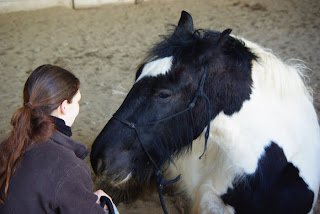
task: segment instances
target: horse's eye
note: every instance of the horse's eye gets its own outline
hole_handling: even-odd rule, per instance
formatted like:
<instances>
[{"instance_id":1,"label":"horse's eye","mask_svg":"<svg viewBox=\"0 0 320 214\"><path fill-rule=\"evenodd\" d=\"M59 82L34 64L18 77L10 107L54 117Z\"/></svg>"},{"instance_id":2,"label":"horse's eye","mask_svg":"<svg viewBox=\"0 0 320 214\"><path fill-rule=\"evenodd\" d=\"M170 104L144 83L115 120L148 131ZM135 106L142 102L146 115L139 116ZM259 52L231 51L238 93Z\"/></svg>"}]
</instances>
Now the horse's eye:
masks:
<instances>
[{"instance_id":1,"label":"horse's eye","mask_svg":"<svg viewBox=\"0 0 320 214\"><path fill-rule=\"evenodd\" d=\"M164 92L160 92L158 95L159 98L164 99L169 98L171 95L168 93Z\"/></svg>"},{"instance_id":2,"label":"horse's eye","mask_svg":"<svg viewBox=\"0 0 320 214\"><path fill-rule=\"evenodd\" d=\"M172 91L167 89L156 89L155 92L155 97L160 100L163 101L169 101L172 95Z\"/></svg>"}]
</instances>

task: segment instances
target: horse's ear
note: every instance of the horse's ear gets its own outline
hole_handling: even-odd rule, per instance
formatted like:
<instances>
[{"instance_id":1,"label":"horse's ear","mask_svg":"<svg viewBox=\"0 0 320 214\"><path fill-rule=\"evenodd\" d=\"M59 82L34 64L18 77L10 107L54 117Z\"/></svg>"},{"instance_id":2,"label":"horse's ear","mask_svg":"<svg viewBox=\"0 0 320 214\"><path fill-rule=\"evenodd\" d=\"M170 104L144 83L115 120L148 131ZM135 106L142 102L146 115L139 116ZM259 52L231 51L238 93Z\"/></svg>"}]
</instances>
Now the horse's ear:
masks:
<instances>
[{"instance_id":1,"label":"horse's ear","mask_svg":"<svg viewBox=\"0 0 320 214\"><path fill-rule=\"evenodd\" d=\"M218 44L222 42L229 36L232 31L232 29L229 29L229 28L225 30L220 34L218 41Z\"/></svg>"},{"instance_id":2,"label":"horse's ear","mask_svg":"<svg viewBox=\"0 0 320 214\"><path fill-rule=\"evenodd\" d=\"M180 21L179 19L178 27L182 28L190 32L193 32L193 21L192 17L188 12L184 11L182 11L181 14Z\"/></svg>"}]
</instances>

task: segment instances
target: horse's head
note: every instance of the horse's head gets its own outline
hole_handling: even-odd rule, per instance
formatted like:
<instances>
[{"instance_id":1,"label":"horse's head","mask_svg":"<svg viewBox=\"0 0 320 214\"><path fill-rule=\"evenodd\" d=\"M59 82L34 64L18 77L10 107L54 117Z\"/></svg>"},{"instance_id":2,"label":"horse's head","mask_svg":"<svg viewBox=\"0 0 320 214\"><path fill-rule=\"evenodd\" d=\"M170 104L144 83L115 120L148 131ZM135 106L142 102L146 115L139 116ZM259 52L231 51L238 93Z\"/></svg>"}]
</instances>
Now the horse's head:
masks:
<instances>
[{"instance_id":1,"label":"horse's head","mask_svg":"<svg viewBox=\"0 0 320 214\"><path fill-rule=\"evenodd\" d=\"M239 110L245 100L250 98L252 80L251 75L251 61L256 58L240 41L230 36L231 29L221 33L212 31L194 30L192 18L189 14L183 11L178 24L171 35L153 47L145 61L139 68L136 74L136 81L121 106L106 125L95 141L92 147L91 160L93 168L96 173L104 174L111 184L116 185L130 181L137 183L142 183L148 180L153 174L156 167L160 167L173 156L190 147L193 140L201 134L207 125L208 121L208 115L210 111L210 121L220 112L230 115ZM210 110L204 97L199 96L193 108L189 107L201 87L201 81L204 82L203 91L210 103ZM158 121L164 118L164 121Z\"/></svg>"}]
</instances>

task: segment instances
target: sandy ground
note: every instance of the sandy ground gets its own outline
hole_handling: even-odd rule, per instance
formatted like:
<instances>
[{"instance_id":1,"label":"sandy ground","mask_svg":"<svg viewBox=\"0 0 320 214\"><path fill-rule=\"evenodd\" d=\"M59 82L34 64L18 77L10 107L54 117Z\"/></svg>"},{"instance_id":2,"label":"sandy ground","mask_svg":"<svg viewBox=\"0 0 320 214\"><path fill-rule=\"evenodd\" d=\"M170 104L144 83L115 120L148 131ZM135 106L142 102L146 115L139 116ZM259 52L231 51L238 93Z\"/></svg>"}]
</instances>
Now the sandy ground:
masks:
<instances>
[{"instance_id":1,"label":"sandy ground","mask_svg":"<svg viewBox=\"0 0 320 214\"><path fill-rule=\"evenodd\" d=\"M222 31L226 28L233 28L233 34L239 35L271 49L284 60L293 58L303 60L310 69L308 73L310 78L308 84L314 89L314 102L319 116L320 112L320 96L319 92L320 68L320 5L318 0L284 0L280 1L238 0L227 1L223 0L157 0L135 5L131 4L109 5L99 8L76 10L61 7L27 12L18 12L0 15L0 140L4 139L10 130L9 121L14 110L22 105L22 91L25 80L32 70L42 64L55 64L70 69L79 77L82 83L81 88L82 93L81 112L73 127L74 138L90 146L97 135L119 106L134 82L135 69L141 61L149 47L160 39L159 35L167 34L168 24L176 24L180 16L181 10L186 10L193 15L195 26L199 28L208 28ZM157 195L152 195L141 199L131 204L122 204L118 206L121 213L162 213ZM179 208L179 198L166 196L166 202L170 213L184 213L183 209Z\"/></svg>"}]
</instances>

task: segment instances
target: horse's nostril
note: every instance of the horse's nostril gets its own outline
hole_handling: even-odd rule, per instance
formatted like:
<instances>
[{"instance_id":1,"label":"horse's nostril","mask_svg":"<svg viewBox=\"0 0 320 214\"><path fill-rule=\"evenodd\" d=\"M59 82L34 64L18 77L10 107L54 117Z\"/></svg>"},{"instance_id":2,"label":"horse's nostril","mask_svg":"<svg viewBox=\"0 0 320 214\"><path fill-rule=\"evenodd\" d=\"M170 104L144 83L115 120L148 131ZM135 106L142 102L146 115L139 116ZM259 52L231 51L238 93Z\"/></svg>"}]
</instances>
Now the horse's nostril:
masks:
<instances>
[{"instance_id":1,"label":"horse's nostril","mask_svg":"<svg viewBox=\"0 0 320 214\"><path fill-rule=\"evenodd\" d=\"M98 174L102 174L105 169L105 165L102 159L99 159L97 163L96 169L96 173Z\"/></svg>"}]
</instances>

